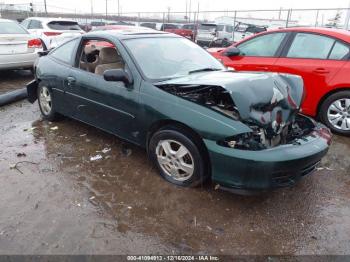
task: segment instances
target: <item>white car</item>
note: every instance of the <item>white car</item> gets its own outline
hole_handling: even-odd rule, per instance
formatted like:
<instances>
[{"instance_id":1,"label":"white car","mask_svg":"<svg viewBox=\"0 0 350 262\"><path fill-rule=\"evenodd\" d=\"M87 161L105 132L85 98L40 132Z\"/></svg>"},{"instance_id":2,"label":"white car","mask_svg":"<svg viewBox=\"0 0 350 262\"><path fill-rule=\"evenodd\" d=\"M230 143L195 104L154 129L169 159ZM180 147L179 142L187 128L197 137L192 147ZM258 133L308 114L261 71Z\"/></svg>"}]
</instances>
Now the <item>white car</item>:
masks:
<instances>
[{"instance_id":1,"label":"white car","mask_svg":"<svg viewBox=\"0 0 350 262\"><path fill-rule=\"evenodd\" d=\"M26 28L33 36L42 40L45 49L50 49L54 48L63 43L80 35L84 33L84 32L79 26L77 22L72 20L67 19L55 18L31 17L26 19L22 22L22 26Z\"/></svg>"},{"instance_id":2,"label":"white car","mask_svg":"<svg viewBox=\"0 0 350 262\"><path fill-rule=\"evenodd\" d=\"M33 68L33 65L38 56L38 52L42 50L42 44L40 39L34 39L27 30L26 30L16 22L10 20L0 19L0 70L15 69L29 69Z\"/></svg>"},{"instance_id":3,"label":"white car","mask_svg":"<svg viewBox=\"0 0 350 262\"><path fill-rule=\"evenodd\" d=\"M233 25L225 24L205 23L201 23L203 24L199 24L197 32L196 41L198 45L206 47L209 47L211 43L217 39L224 39L228 41L233 41L233 33L234 27Z\"/></svg>"}]
</instances>

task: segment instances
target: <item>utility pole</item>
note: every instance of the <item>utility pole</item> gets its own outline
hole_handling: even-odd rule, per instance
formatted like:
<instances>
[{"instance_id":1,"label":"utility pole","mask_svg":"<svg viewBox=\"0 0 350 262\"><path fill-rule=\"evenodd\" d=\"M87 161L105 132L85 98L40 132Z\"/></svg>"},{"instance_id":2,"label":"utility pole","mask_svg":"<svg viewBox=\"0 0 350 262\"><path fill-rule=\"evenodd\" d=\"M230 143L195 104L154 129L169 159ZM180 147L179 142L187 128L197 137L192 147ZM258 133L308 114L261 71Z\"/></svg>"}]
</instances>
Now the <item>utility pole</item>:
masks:
<instances>
[{"instance_id":1,"label":"utility pole","mask_svg":"<svg viewBox=\"0 0 350 262\"><path fill-rule=\"evenodd\" d=\"M47 13L47 7L46 0L44 0L44 6L46 15Z\"/></svg>"},{"instance_id":2,"label":"utility pole","mask_svg":"<svg viewBox=\"0 0 350 262\"><path fill-rule=\"evenodd\" d=\"M166 9L168 9L168 24L170 21L170 10L171 10L170 6Z\"/></svg>"},{"instance_id":3,"label":"utility pole","mask_svg":"<svg viewBox=\"0 0 350 262\"><path fill-rule=\"evenodd\" d=\"M344 29L347 30L349 29L350 12L350 0L349 3L347 11L345 20Z\"/></svg>"},{"instance_id":4,"label":"utility pole","mask_svg":"<svg viewBox=\"0 0 350 262\"><path fill-rule=\"evenodd\" d=\"M191 21L191 0L189 0L189 16L188 14L189 18L189 22L188 20L189 24Z\"/></svg>"},{"instance_id":5,"label":"utility pole","mask_svg":"<svg viewBox=\"0 0 350 262\"><path fill-rule=\"evenodd\" d=\"M108 0L106 0L106 7L105 5L106 9L106 20L108 15L108 9L107 11L108 6L107 2L108 4Z\"/></svg>"},{"instance_id":6,"label":"utility pole","mask_svg":"<svg viewBox=\"0 0 350 262\"><path fill-rule=\"evenodd\" d=\"M91 18L93 18L93 0L91 0Z\"/></svg>"},{"instance_id":7,"label":"utility pole","mask_svg":"<svg viewBox=\"0 0 350 262\"><path fill-rule=\"evenodd\" d=\"M198 24L199 16L200 4L198 0L197 13L197 20L196 24Z\"/></svg>"},{"instance_id":8,"label":"utility pole","mask_svg":"<svg viewBox=\"0 0 350 262\"><path fill-rule=\"evenodd\" d=\"M118 8L118 12L117 10L118 16L119 18L120 16L120 2L121 1L117 0Z\"/></svg>"}]
</instances>

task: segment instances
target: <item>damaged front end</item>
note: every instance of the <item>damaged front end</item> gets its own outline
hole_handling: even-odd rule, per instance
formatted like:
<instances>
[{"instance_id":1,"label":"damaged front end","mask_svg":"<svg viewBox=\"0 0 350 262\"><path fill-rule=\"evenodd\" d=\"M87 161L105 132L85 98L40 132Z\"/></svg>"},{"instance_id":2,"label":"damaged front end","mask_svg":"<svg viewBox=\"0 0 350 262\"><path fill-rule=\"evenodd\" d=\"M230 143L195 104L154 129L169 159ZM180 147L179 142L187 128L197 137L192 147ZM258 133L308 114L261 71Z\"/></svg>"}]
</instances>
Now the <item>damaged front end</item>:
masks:
<instances>
[{"instance_id":1,"label":"damaged front end","mask_svg":"<svg viewBox=\"0 0 350 262\"><path fill-rule=\"evenodd\" d=\"M228 137L218 143L223 146L244 150L261 150L270 148L285 144L292 144L297 143L297 140L313 133L317 126L315 122L309 118L300 114L300 108L303 98L303 82L301 78L294 75L246 73L246 74L227 72L213 72L211 79L206 76L194 77L190 77L183 81L185 79L178 79L172 80L155 85L167 92L182 98L212 109L236 121L240 121L250 128L251 132ZM330 139L330 133L325 129L321 132ZM216 75L217 81L214 80Z\"/></svg>"}]
</instances>

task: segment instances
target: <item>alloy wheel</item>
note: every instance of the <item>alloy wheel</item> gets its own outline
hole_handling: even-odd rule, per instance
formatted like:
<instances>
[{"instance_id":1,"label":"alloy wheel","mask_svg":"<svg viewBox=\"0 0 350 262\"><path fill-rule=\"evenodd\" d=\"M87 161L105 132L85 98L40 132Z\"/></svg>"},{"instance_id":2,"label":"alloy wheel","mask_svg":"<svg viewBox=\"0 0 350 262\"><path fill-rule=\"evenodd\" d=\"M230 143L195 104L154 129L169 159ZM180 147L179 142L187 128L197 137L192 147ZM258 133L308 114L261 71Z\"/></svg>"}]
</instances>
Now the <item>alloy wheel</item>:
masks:
<instances>
[{"instance_id":1,"label":"alloy wheel","mask_svg":"<svg viewBox=\"0 0 350 262\"><path fill-rule=\"evenodd\" d=\"M184 145L177 141L171 140L160 140L156 148L156 154L158 162L161 168L164 172L167 175L178 181L184 181L190 179L194 172L194 161L192 156L190 152Z\"/></svg>"},{"instance_id":2,"label":"alloy wheel","mask_svg":"<svg viewBox=\"0 0 350 262\"><path fill-rule=\"evenodd\" d=\"M39 98L39 102L42 110L45 115L49 115L51 111L52 108L51 95L47 87L42 87L40 91Z\"/></svg>"},{"instance_id":3,"label":"alloy wheel","mask_svg":"<svg viewBox=\"0 0 350 262\"><path fill-rule=\"evenodd\" d=\"M327 114L328 120L331 125L335 128L344 131L349 131L350 129L350 98L342 98L344 99L339 99L335 101L329 106Z\"/></svg>"}]
</instances>

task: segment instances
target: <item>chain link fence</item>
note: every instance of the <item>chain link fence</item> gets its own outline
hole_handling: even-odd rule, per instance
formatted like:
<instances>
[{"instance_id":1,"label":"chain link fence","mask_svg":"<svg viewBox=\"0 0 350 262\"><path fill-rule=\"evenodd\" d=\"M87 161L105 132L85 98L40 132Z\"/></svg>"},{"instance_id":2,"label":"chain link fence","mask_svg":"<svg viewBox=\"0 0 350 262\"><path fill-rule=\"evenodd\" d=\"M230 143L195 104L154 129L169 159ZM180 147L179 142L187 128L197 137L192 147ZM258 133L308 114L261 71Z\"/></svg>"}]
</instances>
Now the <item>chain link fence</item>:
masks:
<instances>
[{"instance_id":1,"label":"chain link fence","mask_svg":"<svg viewBox=\"0 0 350 262\"><path fill-rule=\"evenodd\" d=\"M349 8L309 9L287 9L265 10L243 10L221 11L211 11L195 10L188 12L171 12L170 9L165 12L144 12L110 13L106 9L106 13L82 13L67 8L57 7L54 10L60 9L60 12L42 12L43 8L36 9L31 4L13 5L8 5L0 4L0 14L2 18L18 20L22 20L28 17L37 16L62 17L74 19L82 23L89 23L92 21L121 21L131 23L138 25L145 22L158 24L165 23L177 23L181 24L192 23L205 23L203 22L221 23L235 25L238 23L244 23L267 27L269 29L296 26L305 26L328 27L349 29L349 19L350 13Z\"/></svg>"}]
</instances>

